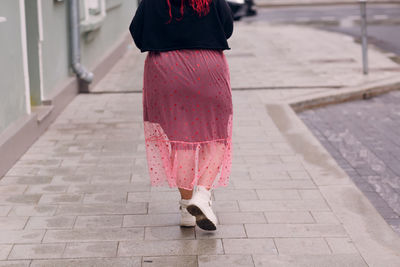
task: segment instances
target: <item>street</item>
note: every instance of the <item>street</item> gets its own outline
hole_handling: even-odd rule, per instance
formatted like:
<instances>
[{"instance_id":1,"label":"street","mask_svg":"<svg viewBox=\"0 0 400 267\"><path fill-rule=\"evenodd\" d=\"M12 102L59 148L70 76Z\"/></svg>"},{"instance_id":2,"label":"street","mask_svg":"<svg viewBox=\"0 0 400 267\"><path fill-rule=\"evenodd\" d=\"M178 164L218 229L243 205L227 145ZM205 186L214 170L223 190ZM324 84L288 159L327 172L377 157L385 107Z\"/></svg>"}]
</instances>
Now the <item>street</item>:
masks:
<instances>
[{"instance_id":1,"label":"street","mask_svg":"<svg viewBox=\"0 0 400 267\"><path fill-rule=\"evenodd\" d=\"M326 30L344 33L359 38L360 32L359 20L360 16L360 7L357 5L339 5L337 6L317 6L295 7L263 8L258 9L258 16L254 17L248 17L242 20L249 22L254 21L267 21L273 23L304 25L311 26ZM382 4L367 5L368 31L369 41L378 47L393 53L400 55L400 5Z\"/></svg>"}]
</instances>

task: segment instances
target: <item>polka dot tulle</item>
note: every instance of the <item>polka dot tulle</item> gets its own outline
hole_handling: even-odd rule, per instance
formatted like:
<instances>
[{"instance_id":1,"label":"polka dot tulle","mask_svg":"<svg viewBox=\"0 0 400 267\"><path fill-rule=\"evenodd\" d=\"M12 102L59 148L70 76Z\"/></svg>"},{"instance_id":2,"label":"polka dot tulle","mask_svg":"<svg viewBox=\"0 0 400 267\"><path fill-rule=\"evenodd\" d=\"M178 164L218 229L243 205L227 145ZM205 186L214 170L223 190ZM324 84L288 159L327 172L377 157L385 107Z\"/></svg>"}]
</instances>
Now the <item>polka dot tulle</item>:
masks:
<instances>
[{"instance_id":1,"label":"polka dot tulle","mask_svg":"<svg viewBox=\"0 0 400 267\"><path fill-rule=\"evenodd\" d=\"M191 190L196 185L201 185L209 187L227 186L231 170L232 148L232 98L227 61L222 51L212 50L178 50L166 52L149 52L145 62L143 97L143 111L144 127L147 161L151 183L154 186L167 185Z\"/></svg>"}]
</instances>

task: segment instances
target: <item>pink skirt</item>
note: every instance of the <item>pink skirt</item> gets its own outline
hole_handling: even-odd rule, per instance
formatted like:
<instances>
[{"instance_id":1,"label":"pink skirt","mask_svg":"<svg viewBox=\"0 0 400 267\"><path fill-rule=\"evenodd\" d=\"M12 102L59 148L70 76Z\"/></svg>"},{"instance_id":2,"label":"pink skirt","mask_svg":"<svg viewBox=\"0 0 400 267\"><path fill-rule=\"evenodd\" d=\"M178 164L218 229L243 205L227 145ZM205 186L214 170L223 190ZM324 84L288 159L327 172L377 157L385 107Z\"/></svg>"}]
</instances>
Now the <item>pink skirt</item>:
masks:
<instances>
[{"instance_id":1,"label":"pink skirt","mask_svg":"<svg viewBox=\"0 0 400 267\"><path fill-rule=\"evenodd\" d=\"M147 161L151 184L155 186L165 185L192 190L195 185L200 185L212 188L227 185L231 171L232 137L232 118L233 112L229 70L224 52L215 50L178 50L166 52L149 52L145 61L144 74L143 101L143 116Z\"/></svg>"}]
</instances>

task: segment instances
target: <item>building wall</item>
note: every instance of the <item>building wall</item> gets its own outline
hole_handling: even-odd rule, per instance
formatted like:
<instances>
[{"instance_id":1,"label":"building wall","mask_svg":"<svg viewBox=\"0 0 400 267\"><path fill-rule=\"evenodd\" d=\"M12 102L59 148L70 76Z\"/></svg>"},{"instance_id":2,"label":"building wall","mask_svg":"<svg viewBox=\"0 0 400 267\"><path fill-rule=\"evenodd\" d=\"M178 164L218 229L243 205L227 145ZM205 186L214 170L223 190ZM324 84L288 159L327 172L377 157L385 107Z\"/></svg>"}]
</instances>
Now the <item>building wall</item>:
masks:
<instances>
[{"instance_id":1,"label":"building wall","mask_svg":"<svg viewBox=\"0 0 400 267\"><path fill-rule=\"evenodd\" d=\"M44 81L43 82L44 98L48 97L62 81L72 75L69 64L68 22L67 1L57 3L53 1L42 1L43 15L43 52L42 56ZM93 68L98 61L109 51L116 42L120 40L123 35L127 34L129 25L136 7L136 1L128 0L106 0L107 6L112 8L107 10L107 16L99 29L92 32L88 35L82 32L81 51L81 62L89 69Z\"/></svg>"},{"instance_id":2,"label":"building wall","mask_svg":"<svg viewBox=\"0 0 400 267\"><path fill-rule=\"evenodd\" d=\"M21 26L20 5L20 1L16 0L1 0L0 3L0 64L0 133L13 122L29 112L26 107L26 91L24 71L23 48L21 40Z\"/></svg>"},{"instance_id":3,"label":"building wall","mask_svg":"<svg viewBox=\"0 0 400 267\"><path fill-rule=\"evenodd\" d=\"M83 63L89 68L92 68L99 60L99 56L112 47L116 40L120 40L123 35L127 34L130 22L134 14L136 6L136 0L107 0L107 15L103 24L97 32L93 32L93 36L88 36L88 38L83 37L81 46Z\"/></svg>"},{"instance_id":4,"label":"building wall","mask_svg":"<svg viewBox=\"0 0 400 267\"><path fill-rule=\"evenodd\" d=\"M59 90L60 86L70 78L75 76L70 67L70 57L68 9L68 1L42 0L0 0L0 42L1 46L0 55L0 134L14 122L25 115L29 114L31 104L40 105L42 100L46 100ZM128 28L137 4L137 0L105 0L107 8L106 16L98 29L89 33L82 33L81 51L82 55L81 60L82 64L90 70L128 33ZM23 60L23 34L27 40L26 44L29 62ZM26 14L21 21L21 9L26 8ZM30 73L24 76L24 67ZM24 33L27 29L29 34ZM81 3L87 0L80 0ZM29 80L25 79L28 75Z\"/></svg>"},{"instance_id":5,"label":"building wall","mask_svg":"<svg viewBox=\"0 0 400 267\"><path fill-rule=\"evenodd\" d=\"M43 39L42 46L43 94L44 99L47 99L56 88L59 85L73 73L70 73L69 46L68 10L67 1L58 3L54 1L42 0Z\"/></svg>"}]
</instances>

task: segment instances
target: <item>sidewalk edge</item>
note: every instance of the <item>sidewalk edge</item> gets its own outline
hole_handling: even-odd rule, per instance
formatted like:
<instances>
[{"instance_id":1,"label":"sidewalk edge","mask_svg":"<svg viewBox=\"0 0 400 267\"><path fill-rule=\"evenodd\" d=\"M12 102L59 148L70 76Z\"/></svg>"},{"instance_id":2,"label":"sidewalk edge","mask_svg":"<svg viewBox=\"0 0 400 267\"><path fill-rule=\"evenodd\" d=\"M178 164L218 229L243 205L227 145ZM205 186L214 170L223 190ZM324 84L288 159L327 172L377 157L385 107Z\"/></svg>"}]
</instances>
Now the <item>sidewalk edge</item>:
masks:
<instances>
[{"instance_id":1,"label":"sidewalk edge","mask_svg":"<svg viewBox=\"0 0 400 267\"><path fill-rule=\"evenodd\" d=\"M300 97L296 99L289 100L287 103L292 107L294 111L299 112L309 109L321 107L334 104L342 103L344 102L371 98L392 91L396 90L400 90L400 77L394 75L392 78L381 81L375 82L368 85L359 86L340 89L332 91L316 93L316 94L309 96Z\"/></svg>"},{"instance_id":2,"label":"sidewalk edge","mask_svg":"<svg viewBox=\"0 0 400 267\"><path fill-rule=\"evenodd\" d=\"M296 154L303 156L302 163L324 198L327 203L350 237L354 245L365 261L367 266L399 266L400 262L400 238L395 231L391 228L367 198L337 163L328 152L316 138L288 103L266 103L267 112Z\"/></svg>"}]
</instances>

